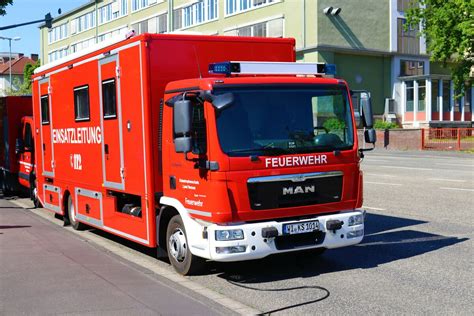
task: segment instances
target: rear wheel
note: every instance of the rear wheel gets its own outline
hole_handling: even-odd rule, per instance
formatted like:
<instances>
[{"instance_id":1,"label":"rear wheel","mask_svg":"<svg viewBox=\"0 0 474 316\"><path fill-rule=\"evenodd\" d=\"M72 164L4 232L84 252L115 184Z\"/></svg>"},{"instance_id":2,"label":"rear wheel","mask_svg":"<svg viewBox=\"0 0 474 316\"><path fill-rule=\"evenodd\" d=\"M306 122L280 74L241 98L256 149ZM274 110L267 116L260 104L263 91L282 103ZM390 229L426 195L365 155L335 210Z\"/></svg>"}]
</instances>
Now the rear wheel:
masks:
<instances>
[{"instance_id":1,"label":"rear wheel","mask_svg":"<svg viewBox=\"0 0 474 316\"><path fill-rule=\"evenodd\" d=\"M33 202L35 208L41 208L42 206L40 201L38 197L38 191L36 186L36 182L35 175L33 174L31 174L30 181L30 198Z\"/></svg>"},{"instance_id":2,"label":"rear wheel","mask_svg":"<svg viewBox=\"0 0 474 316\"><path fill-rule=\"evenodd\" d=\"M68 221L73 228L73 229L77 230L81 230L85 228L85 225L77 221L75 214L75 211L74 204L70 195L68 197L68 215L67 217ZM65 221L65 225L66 223L66 216L64 217Z\"/></svg>"},{"instance_id":3,"label":"rear wheel","mask_svg":"<svg viewBox=\"0 0 474 316\"><path fill-rule=\"evenodd\" d=\"M167 228L167 251L169 259L175 270L182 275L188 275L196 273L203 268L205 264L205 260L192 254L188 245L186 233L182 219L179 215L175 215L170 221Z\"/></svg>"}]
</instances>

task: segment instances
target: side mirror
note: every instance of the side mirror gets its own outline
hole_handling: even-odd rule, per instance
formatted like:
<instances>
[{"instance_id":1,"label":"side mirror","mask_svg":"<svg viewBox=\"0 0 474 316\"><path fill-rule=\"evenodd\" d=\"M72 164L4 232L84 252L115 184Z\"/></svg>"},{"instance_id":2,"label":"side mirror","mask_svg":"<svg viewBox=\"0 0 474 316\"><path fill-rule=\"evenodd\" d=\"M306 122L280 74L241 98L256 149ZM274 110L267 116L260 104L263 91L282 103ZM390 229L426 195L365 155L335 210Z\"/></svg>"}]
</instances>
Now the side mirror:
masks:
<instances>
[{"instance_id":1,"label":"side mirror","mask_svg":"<svg viewBox=\"0 0 474 316\"><path fill-rule=\"evenodd\" d=\"M365 140L366 143L375 144L376 142L376 133L375 129L371 128L370 129L366 129L364 132L364 136Z\"/></svg>"},{"instance_id":2,"label":"side mirror","mask_svg":"<svg viewBox=\"0 0 474 316\"><path fill-rule=\"evenodd\" d=\"M23 139L19 138L16 139L15 148L15 152L16 154L20 154L25 152L25 149Z\"/></svg>"},{"instance_id":3,"label":"side mirror","mask_svg":"<svg viewBox=\"0 0 474 316\"><path fill-rule=\"evenodd\" d=\"M175 151L177 153L185 153L191 152L192 148L192 137L178 137L174 139Z\"/></svg>"},{"instance_id":4,"label":"side mirror","mask_svg":"<svg viewBox=\"0 0 474 316\"><path fill-rule=\"evenodd\" d=\"M368 129L372 129L373 127L373 122L374 122L372 110L370 93L368 92L361 92L360 95L360 102L361 106L360 107L362 112L361 115L363 123L363 126Z\"/></svg>"},{"instance_id":5,"label":"side mirror","mask_svg":"<svg viewBox=\"0 0 474 316\"><path fill-rule=\"evenodd\" d=\"M192 145L192 138L190 135L191 131L192 115L192 104L190 100L179 100L174 103L173 110L173 127L174 137L175 151L178 153L186 153L191 151Z\"/></svg>"}]
</instances>

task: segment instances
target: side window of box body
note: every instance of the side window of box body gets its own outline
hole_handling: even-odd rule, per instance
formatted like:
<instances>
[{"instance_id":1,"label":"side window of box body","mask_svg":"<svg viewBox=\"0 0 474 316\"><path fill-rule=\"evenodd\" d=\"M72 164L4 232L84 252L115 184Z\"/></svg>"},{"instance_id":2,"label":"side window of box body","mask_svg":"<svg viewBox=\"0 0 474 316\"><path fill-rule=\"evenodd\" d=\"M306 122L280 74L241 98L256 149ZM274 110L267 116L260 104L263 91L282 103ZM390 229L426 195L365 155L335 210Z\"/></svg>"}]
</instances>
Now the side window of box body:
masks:
<instances>
[{"instance_id":1,"label":"side window of box body","mask_svg":"<svg viewBox=\"0 0 474 316\"><path fill-rule=\"evenodd\" d=\"M74 103L75 121L86 121L90 120L90 113L89 90L89 85L77 87L74 88Z\"/></svg>"},{"instance_id":2,"label":"side window of box body","mask_svg":"<svg viewBox=\"0 0 474 316\"><path fill-rule=\"evenodd\" d=\"M110 79L102 81L102 95L103 113L104 119L113 119L117 117L117 107L116 88L116 84L115 79Z\"/></svg>"},{"instance_id":3,"label":"side window of box body","mask_svg":"<svg viewBox=\"0 0 474 316\"><path fill-rule=\"evenodd\" d=\"M40 101L41 99L41 121L42 125L47 125L50 123L49 116L49 96L47 95L42 95Z\"/></svg>"}]
</instances>

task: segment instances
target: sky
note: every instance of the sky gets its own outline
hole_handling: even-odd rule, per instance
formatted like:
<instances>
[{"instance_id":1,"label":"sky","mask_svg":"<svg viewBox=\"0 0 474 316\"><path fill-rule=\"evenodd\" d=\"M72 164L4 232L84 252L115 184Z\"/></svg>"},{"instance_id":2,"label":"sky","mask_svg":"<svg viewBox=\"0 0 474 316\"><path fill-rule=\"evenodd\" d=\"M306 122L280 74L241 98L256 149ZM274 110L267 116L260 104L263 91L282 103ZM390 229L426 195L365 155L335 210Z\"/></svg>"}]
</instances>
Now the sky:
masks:
<instances>
[{"instance_id":1,"label":"sky","mask_svg":"<svg viewBox=\"0 0 474 316\"><path fill-rule=\"evenodd\" d=\"M61 9L63 14L85 3L89 2L89 0L13 0L13 4L6 7L6 15L0 17L0 27L43 19L46 14L50 12L53 18L58 17L58 9ZM9 37L20 37L20 41L12 41L12 53L22 53L28 56L33 53L40 54L40 34L38 26L42 23L37 23L31 25L14 28L2 31L0 31L0 36ZM0 52L9 52L9 40L0 40Z\"/></svg>"}]
</instances>

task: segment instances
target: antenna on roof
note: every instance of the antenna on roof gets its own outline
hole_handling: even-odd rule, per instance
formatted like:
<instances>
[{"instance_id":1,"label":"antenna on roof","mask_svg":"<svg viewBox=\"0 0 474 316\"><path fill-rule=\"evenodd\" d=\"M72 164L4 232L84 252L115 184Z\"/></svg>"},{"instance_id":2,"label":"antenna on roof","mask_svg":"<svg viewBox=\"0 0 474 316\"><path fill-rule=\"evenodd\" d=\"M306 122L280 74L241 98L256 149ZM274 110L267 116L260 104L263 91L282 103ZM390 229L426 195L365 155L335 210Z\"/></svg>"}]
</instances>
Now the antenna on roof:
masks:
<instances>
[{"instance_id":1,"label":"antenna on roof","mask_svg":"<svg viewBox=\"0 0 474 316\"><path fill-rule=\"evenodd\" d=\"M194 45L193 48L195 56L198 69L199 74L199 78L202 79L202 75L200 67L199 60L197 54L196 48Z\"/></svg>"}]
</instances>

